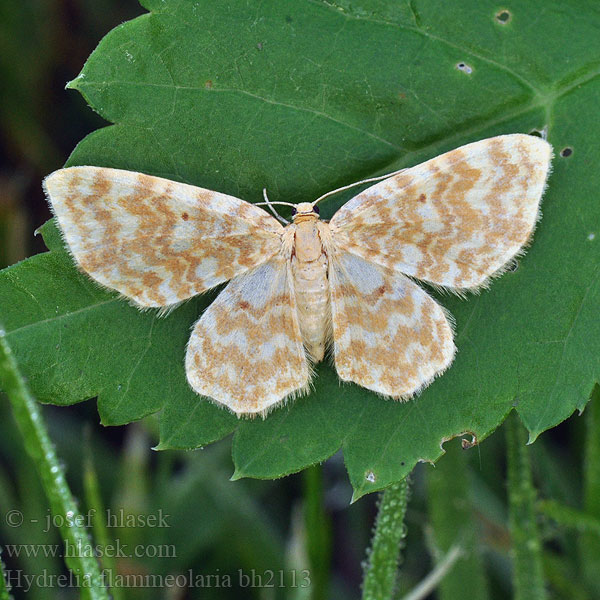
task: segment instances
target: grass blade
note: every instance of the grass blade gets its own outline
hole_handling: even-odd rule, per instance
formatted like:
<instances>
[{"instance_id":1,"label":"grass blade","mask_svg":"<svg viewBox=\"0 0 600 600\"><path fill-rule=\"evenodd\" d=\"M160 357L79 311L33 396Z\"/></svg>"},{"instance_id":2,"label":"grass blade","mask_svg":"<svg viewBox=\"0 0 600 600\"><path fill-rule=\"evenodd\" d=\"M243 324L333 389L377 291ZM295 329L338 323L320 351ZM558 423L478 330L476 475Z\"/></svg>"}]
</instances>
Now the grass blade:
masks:
<instances>
[{"instance_id":1,"label":"grass blade","mask_svg":"<svg viewBox=\"0 0 600 600\"><path fill-rule=\"evenodd\" d=\"M87 509L94 515L93 522L93 532L94 538L100 547L107 548L115 543L109 534L105 519L106 513L105 507L100 492L100 488L92 454L91 443L91 439L88 435L86 447L86 455L84 463L84 493ZM109 552L105 552L100 560L103 571L110 574L110 581L114 581L118 574L115 557ZM116 586L110 590L113 600L123 600L124 596L120 587Z\"/></svg>"}]
</instances>

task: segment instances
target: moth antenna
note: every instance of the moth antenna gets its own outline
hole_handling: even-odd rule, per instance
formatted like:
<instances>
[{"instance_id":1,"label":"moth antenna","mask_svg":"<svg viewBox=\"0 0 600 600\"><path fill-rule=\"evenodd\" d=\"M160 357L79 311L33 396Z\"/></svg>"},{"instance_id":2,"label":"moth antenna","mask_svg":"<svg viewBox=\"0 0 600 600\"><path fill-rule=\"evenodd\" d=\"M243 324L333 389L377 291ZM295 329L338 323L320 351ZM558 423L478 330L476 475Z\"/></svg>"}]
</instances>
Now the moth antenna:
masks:
<instances>
[{"instance_id":1,"label":"moth antenna","mask_svg":"<svg viewBox=\"0 0 600 600\"><path fill-rule=\"evenodd\" d=\"M323 199L342 191L367 183L379 181L396 175L402 172L405 169L401 169L390 173L375 177L366 179L352 183L328 192L321 196L311 204L315 205Z\"/></svg>"},{"instance_id":2,"label":"moth antenna","mask_svg":"<svg viewBox=\"0 0 600 600\"><path fill-rule=\"evenodd\" d=\"M255 204L258 205L267 205L270 211L272 212L276 219L283 223L283 224L288 225L290 222L278 214L273 207L273 203L269 200L266 188L263 188L263 195L265 202ZM289 203L275 202L277 204L293 205Z\"/></svg>"}]
</instances>

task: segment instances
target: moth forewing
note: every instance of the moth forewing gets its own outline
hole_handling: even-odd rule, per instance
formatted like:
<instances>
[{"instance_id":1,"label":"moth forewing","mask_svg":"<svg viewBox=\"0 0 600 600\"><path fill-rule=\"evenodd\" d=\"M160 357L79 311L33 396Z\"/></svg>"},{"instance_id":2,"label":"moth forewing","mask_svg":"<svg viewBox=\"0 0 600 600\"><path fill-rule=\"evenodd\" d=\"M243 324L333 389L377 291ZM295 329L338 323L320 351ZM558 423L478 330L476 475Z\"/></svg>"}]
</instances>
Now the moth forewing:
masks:
<instances>
[{"instance_id":1,"label":"moth forewing","mask_svg":"<svg viewBox=\"0 0 600 600\"><path fill-rule=\"evenodd\" d=\"M267 260L279 250L282 226L261 209L234 197L197 187L135 172L106 168L84 166L64 169L54 172L45 179L44 185L49 201L70 251L80 268L102 285L118 291L142 308L171 306L207 290Z\"/></svg>"},{"instance_id":2,"label":"moth forewing","mask_svg":"<svg viewBox=\"0 0 600 600\"><path fill-rule=\"evenodd\" d=\"M552 148L546 141L534 136L515 134L485 139L456 149L409 169L367 189L345 204L333 217L330 224L333 233L346 250L385 267L452 290L475 289L485 284L489 278L498 272L528 243L539 215L539 207L550 167Z\"/></svg>"}]
</instances>

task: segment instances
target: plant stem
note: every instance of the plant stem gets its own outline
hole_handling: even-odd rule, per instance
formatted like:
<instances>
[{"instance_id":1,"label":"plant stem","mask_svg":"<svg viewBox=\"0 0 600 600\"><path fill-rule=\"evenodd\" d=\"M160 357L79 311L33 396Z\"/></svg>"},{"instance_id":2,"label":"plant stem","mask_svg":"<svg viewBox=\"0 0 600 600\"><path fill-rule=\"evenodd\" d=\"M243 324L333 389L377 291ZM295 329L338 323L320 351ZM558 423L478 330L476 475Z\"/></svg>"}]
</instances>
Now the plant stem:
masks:
<instances>
[{"instance_id":1,"label":"plant stem","mask_svg":"<svg viewBox=\"0 0 600 600\"><path fill-rule=\"evenodd\" d=\"M66 564L71 569L80 588L81 598L92 600L108 600L109 596L103 584L99 566L95 557L89 555L92 544L83 523L83 519L76 519L80 512L68 486L63 469L60 465L44 424L39 406L26 387L8 343L4 329L0 325L0 381L12 404L15 419L21 432L25 446L36 466L54 517L62 525L58 528L65 543Z\"/></svg>"},{"instance_id":2,"label":"plant stem","mask_svg":"<svg viewBox=\"0 0 600 600\"><path fill-rule=\"evenodd\" d=\"M547 596L544 583L542 553L542 547L537 526L535 509L536 491L533 485L530 461L526 443L528 434L514 411L506 420L508 467L509 523L512 541L511 555L513 560L515 600L545 600Z\"/></svg>"},{"instance_id":3,"label":"plant stem","mask_svg":"<svg viewBox=\"0 0 600 600\"><path fill-rule=\"evenodd\" d=\"M584 451L583 480L584 512L600 524L600 386L596 386L585 411L586 427L585 447ZM584 576L596 595L600 594L600 582L598 576L600 569L600 537L596 536L590 531L586 531L581 536L579 543L579 552L582 570Z\"/></svg>"},{"instance_id":4,"label":"plant stem","mask_svg":"<svg viewBox=\"0 0 600 600\"><path fill-rule=\"evenodd\" d=\"M307 535L307 550L309 559L313 593L312 600L324 600L328 598L329 570L331 555L331 537L330 524L324 509L323 494L322 469L320 465L314 465L304 471L305 522Z\"/></svg>"},{"instance_id":5,"label":"plant stem","mask_svg":"<svg viewBox=\"0 0 600 600\"><path fill-rule=\"evenodd\" d=\"M0 556L0 600L10 600L10 593L9 595L10 588L9 584L6 578L4 565Z\"/></svg>"},{"instance_id":6,"label":"plant stem","mask_svg":"<svg viewBox=\"0 0 600 600\"><path fill-rule=\"evenodd\" d=\"M368 564L363 583L362 600L392 600L394 593L402 540L405 536L404 520L408 499L409 482L408 477L403 480L392 485L381 493L378 511L371 548L368 554Z\"/></svg>"}]
</instances>

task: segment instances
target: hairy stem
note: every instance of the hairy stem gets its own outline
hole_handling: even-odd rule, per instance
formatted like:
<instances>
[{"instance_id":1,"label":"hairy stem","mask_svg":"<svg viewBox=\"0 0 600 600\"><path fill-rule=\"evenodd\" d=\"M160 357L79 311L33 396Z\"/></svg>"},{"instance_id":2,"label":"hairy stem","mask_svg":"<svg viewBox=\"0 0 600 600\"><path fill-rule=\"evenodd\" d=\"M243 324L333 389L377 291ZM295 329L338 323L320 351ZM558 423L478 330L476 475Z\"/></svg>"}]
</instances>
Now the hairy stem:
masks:
<instances>
[{"instance_id":1,"label":"hairy stem","mask_svg":"<svg viewBox=\"0 0 600 600\"><path fill-rule=\"evenodd\" d=\"M0 600L10 600L10 588L5 575L4 565L0 556Z\"/></svg>"},{"instance_id":2,"label":"hairy stem","mask_svg":"<svg viewBox=\"0 0 600 600\"><path fill-rule=\"evenodd\" d=\"M543 575L542 546L539 535L535 512L536 491L533 485L530 461L527 446L527 433L514 411L506 420L508 467L509 523L512 541L511 551L514 570L514 580L515 600L543 600L547 598Z\"/></svg>"},{"instance_id":3,"label":"hairy stem","mask_svg":"<svg viewBox=\"0 0 600 600\"><path fill-rule=\"evenodd\" d=\"M402 541L405 536L404 520L408 499L409 482L407 477L401 481L390 486L381 494L372 543L368 556L368 564L363 583L362 600L391 600L394 595Z\"/></svg>"}]
</instances>

